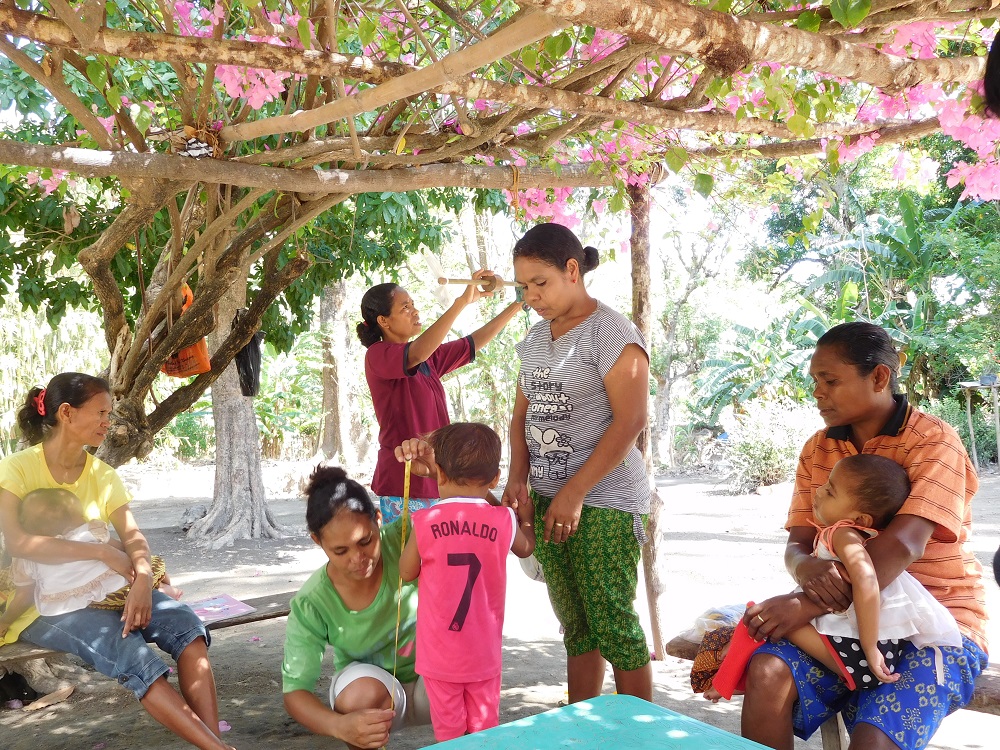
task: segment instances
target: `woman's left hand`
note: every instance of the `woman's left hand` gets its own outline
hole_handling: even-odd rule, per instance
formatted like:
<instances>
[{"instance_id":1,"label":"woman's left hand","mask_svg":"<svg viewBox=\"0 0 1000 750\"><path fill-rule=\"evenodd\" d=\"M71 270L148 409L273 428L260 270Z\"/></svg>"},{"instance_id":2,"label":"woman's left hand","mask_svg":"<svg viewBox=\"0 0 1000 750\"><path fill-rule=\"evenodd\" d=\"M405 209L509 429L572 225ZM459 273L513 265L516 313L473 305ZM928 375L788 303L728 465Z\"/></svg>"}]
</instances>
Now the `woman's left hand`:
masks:
<instances>
[{"instance_id":1,"label":"woman's left hand","mask_svg":"<svg viewBox=\"0 0 1000 750\"><path fill-rule=\"evenodd\" d=\"M411 438L404 441L394 449L394 454L397 461L401 463L411 460L411 470L414 475L421 477L437 477L437 467L434 450L430 443L418 438Z\"/></svg>"},{"instance_id":2,"label":"woman's left hand","mask_svg":"<svg viewBox=\"0 0 1000 750\"><path fill-rule=\"evenodd\" d=\"M126 637L132 630L138 630L147 627L152 617L152 580L150 575L137 574L131 585L130 590L127 596L121 620L124 624L122 638Z\"/></svg>"},{"instance_id":3,"label":"woman's left hand","mask_svg":"<svg viewBox=\"0 0 1000 750\"><path fill-rule=\"evenodd\" d=\"M585 496L573 492L568 486L564 486L554 497L544 516L544 541L559 543L566 542L578 528Z\"/></svg>"},{"instance_id":4,"label":"woman's left hand","mask_svg":"<svg viewBox=\"0 0 1000 750\"><path fill-rule=\"evenodd\" d=\"M468 284L461 298L467 304L471 304L485 297L492 297L495 291L485 291L478 283ZM472 274L472 279L478 280L496 277L498 285L503 280L492 271L487 269L480 269Z\"/></svg>"},{"instance_id":5,"label":"woman's left hand","mask_svg":"<svg viewBox=\"0 0 1000 750\"><path fill-rule=\"evenodd\" d=\"M773 597L748 608L744 616L744 621L747 626L750 636L756 640L767 640L775 642L786 637L791 633L807 624L816 616L824 611L818 608L802 593L792 593Z\"/></svg>"}]
</instances>

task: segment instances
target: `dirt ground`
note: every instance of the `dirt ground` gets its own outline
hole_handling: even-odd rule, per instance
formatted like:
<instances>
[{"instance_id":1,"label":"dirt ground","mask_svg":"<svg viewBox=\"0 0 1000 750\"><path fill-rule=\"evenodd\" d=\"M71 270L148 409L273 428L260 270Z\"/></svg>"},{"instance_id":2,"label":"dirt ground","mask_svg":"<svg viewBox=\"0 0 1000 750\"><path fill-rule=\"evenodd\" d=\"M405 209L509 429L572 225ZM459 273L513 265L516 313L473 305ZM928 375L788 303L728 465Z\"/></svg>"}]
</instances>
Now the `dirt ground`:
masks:
<instances>
[{"instance_id":1,"label":"dirt ground","mask_svg":"<svg viewBox=\"0 0 1000 750\"><path fill-rule=\"evenodd\" d=\"M760 495L727 496L714 479L661 479L658 483L665 505L662 564L668 591L661 604L666 638L686 630L707 607L763 598L791 587L781 561L785 533L781 528L789 496L789 486L777 486ZM167 472L125 467L121 472L137 497L133 507L154 551L166 557L168 569L189 600L226 592L240 599L296 589L325 559L305 534L303 501L296 498L299 480L308 472L308 464L266 468L265 478L273 509L289 533L284 539L261 542L243 541L228 549L209 552L186 539L178 526L182 512L193 504L210 502L213 467L186 467ZM280 672L285 619L216 631L210 651L218 683L221 718L232 727L225 738L239 749L344 747L340 743L309 735L286 716L281 703ZM188 747L150 719L127 692L101 675L75 667L61 674L78 687L69 701L35 713L0 708L0 747L9 750L109 750L152 747L169 750ZM529 580L511 559L505 633L501 722L549 710L565 696L564 652L543 584ZM654 663L655 703L738 734L740 699L714 706L690 692L687 663L670 657ZM1000 591L993 581L990 564L1000 539L1000 476L985 476L975 504L975 551L985 567L991 612L1000 612ZM968 750L997 747L1000 717L962 711L948 718L930 747L936 750ZM408 750L434 743L430 727L407 730L394 734L389 747ZM642 591L637 605L648 627L648 607ZM992 622L991 641L1000 644L1000 622ZM819 750L819 735L797 747ZM606 692L613 692L613 682L606 680Z\"/></svg>"}]
</instances>

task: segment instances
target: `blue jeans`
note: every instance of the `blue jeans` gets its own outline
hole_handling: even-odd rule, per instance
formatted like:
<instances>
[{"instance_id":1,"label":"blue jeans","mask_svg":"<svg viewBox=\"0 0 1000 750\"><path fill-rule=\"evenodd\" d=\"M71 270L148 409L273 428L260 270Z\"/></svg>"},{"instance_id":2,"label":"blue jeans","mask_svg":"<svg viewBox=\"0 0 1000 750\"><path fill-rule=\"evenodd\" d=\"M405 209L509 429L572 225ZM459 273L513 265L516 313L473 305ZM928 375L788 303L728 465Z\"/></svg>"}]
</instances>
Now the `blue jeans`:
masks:
<instances>
[{"instance_id":1,"label":"blue jeans","mask_svg":"<svg viewBox=\"0 0 1000 750\"><path fill-rule=\"evenodd\" d=\"M122 639L121 611L87 608L60 615L39 617L22 632L21 639L39 646L74 654L103 674L114 679L133 692L140 701L154 681L168 672L170 668L148 644L153 642L176 661L184 650L197 638L203 637L208 645L211 640L203 624L190 608L157 590L152 590L152 617L148 627L132 631Z\"/></svg>"}]
</instances>

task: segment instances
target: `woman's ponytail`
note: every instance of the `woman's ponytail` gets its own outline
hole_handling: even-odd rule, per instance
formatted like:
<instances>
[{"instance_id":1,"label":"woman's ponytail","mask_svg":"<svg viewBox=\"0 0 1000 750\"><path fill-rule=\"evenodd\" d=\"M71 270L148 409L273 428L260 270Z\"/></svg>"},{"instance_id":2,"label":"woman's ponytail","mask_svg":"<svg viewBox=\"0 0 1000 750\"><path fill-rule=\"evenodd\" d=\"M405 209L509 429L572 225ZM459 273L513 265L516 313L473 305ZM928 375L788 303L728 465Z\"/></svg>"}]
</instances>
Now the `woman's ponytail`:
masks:
<instances>
[{"instance_id":1,"label":"woman's ponytail","mask_svg":"<svg viewBox=\"0 0 1000 750\"><path fill-rule=\"evenodd\" d=\"M368 348L383 339L383 333L378 321L379 316L389 317L392 310L393 295L398 287L396 283L383 283L372 287L362 296L361 306L362 322L357 325L356 330L359 339L364 347Z\"/></svg>"},{"instance_id":2,"label":"woman's ponytail","mask_svg":"<svg viewBox=\"0 0 1000 750\"><path fill-rule=\"evenodd\" d=\"M48 409L45 402L46 388L35 387L29 390L25 402L18 412L16 420L24 440L33 446L42 440L46 427L51 427L55 425L55 418L54 409Z\"/></svg>"}]
</instances>

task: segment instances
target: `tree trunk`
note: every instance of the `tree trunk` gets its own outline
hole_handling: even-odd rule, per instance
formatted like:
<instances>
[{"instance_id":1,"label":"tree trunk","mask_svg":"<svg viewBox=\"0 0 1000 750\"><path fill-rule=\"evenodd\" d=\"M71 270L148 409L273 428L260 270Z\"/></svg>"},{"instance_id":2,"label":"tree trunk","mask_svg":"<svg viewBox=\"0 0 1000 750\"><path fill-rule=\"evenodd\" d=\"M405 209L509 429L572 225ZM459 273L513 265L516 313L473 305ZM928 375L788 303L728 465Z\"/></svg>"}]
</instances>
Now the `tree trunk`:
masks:
<instances>
[{"instance_id":1,"label":"tree trunk","mask_svg":"<svg viewBox=\"0 0 1000 750\"><path fill-rule=\"evenodd\" d=\"M669 374L657 376L657 392L654 400L653 419L651 425L650 451L654 465L668 464L671 468L674 464L672 451L670 445L669 417L670 413L669 405L670 399Z\"/></svg>"},{"instance_id":2,"label":"tree trunk","mask_svg":"<svg viewBox=\"0 0 1000 750\"><path fill-rule=\"evenodd\" d=\"M321 339L324 364L322 378L323 390L321 436L318 451L324 458L344 461L344 451L340 405L341 400L339 362L343 358L344 352L341 339L339 320L346 292L346 283L341 280L325 286L321 296L320 305Z\"/></svg>"},{"instance_id":3,"label":"tree trunk","mask_svg":"<svg viewBox=\"0 0 1000 750\"><path fill-rule=\"evenodd\" d=\"M649 183L628 186L631 215L631 245L633 313L633 321L649 345L651 332L650 291L651 282L649 262L651 245L649 235L650 205ZM637 444L644 456L651 486L651 499L647 527L648 543L643 549L643 565L651 624L654 651L658 659L664 659L665 653L660 604L665 588L657 563L660 554L662 501L656 490L649 450L650 430L648 424L640 435Z\"/></svg>"},{"instance_id":4,"label":"tree trunk","mask_svg":"<svg viewBox=\"0 0 1000 750\"><path fill-rule=\"evenodd\" d=\"M353 449L358 464L364 463L372 446L372 437L371 428L362 420L362 410L359 405L357 393L352 390L347 393L347 407L349 415L349 442ZM344 345L342 350L347 354L360 347L355 328L351 315L346 315L340 324ZM361 389L368 389L367 383L362 379ZM363 367L356 377L364 378ZM344 446L345 458L347 446Z\"/></svg>"},{"instance_id":5,"label":"tree trunk","mask_svg":"<svg viewBox=\"0 0 1000 750\"><path fill-rule=\"evenodd\" d=\"M261 440L251 397L242 396L235 364L231 363L212 385L213 416L216 434L216 468L213 503L207 515L195 523L188 532L189 538L201 540L214 549L232 545L235 540L253 538L279 538L284 534L267 506L260 461ZM234 284L219 303L218 327L209 337L209 345L213 351L225 338L237 310L246 303L246 279L245 275L241 283Z\"/></svg>"}]
</instances>

